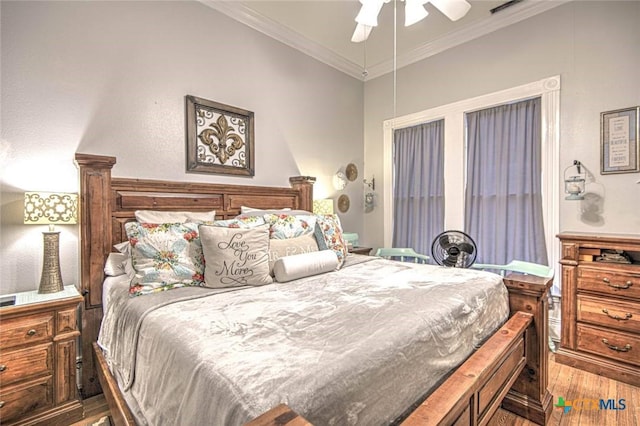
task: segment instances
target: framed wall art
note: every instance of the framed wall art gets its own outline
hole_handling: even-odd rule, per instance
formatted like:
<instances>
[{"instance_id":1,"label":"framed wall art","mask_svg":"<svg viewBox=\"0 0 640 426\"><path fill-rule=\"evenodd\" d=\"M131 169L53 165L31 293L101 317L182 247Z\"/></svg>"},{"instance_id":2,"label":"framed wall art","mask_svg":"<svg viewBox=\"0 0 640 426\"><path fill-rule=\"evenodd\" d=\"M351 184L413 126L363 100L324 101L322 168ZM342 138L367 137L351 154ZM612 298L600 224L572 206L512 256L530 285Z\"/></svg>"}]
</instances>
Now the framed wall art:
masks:
<instances>
[{"instance_id":1,"label":"framed wall art","mask_svg":"<svg viewBox=\"0 0 640 426\"><path fill-rule=\"evenodd\" d=\"M640 126L639 122L640 118L640 107L633 107L629 108L621 109L601 113L601 174L626 173L640 172L640 156L638 131Z\"/></svg>"},{"instance_id":2,"label":"framed wall art","mask_svg":"<svg viewBox=\"0 0 640 426\"><path fill-rule=\"evenodd\" d=\"M187 94L186 99L186 172L191 173L203 173L254 176L254 116L253 112L193 96Z\"/></svg>"}]
</instances>

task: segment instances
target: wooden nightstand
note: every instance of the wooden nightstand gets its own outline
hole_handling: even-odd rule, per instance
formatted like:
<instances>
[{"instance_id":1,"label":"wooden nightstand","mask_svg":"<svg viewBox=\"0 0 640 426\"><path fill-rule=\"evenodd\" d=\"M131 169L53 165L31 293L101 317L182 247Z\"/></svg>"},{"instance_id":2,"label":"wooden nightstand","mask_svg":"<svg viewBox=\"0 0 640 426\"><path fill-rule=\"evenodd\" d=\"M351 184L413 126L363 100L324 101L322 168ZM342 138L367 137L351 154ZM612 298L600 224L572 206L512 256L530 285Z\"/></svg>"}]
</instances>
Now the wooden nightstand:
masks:
<instances>
[{"instance_id":1,"label":"wooden nightstand","mask_svg":"<svg viewBox=\"0 0 640 426\"><path fill-rule=\"evenodd\" d=\"M83 419L83 407L78 397L76 381L76 341L79 335L77 316L79 303L83 301L74 285L66 286L62 292L41 295L34 291L3 295L2 299L14 297L16 304L0 307L0 413L0 417L3 425L24 425L28 424L67 425Z\"/></svg>"},{"instance_id":2,"label":"wooden nightstand","mask_svg":"<svg viewBox=\"0 0 640 426\"><path fill-rule=\"evenodd\" d=\"M352 253L364 255L369 255L372 249L371 247L354 246L354 247L349 248L349 253Z\"/></svg>"}]
</instances>

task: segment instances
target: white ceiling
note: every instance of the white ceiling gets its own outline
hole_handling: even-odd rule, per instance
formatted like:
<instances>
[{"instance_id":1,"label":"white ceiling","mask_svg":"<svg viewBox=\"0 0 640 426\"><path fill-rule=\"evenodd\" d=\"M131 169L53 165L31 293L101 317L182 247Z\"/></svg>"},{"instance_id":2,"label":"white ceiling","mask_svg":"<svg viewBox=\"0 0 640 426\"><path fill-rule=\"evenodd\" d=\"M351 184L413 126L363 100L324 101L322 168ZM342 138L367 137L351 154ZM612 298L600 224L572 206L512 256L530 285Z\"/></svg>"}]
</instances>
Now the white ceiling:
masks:
<instances>
[{"instance_id":1,"label":"white ceiling","mask_svg":"<svg viewBox=\"0 0 640 426\"><path fill-rule=\"evenodd\" d=\"M391 0L383 6L378 19L378 24L365 43L354 43L350 41L356 24L354 19L362 4L357 0L257 0L243 1L199 0L203 3L259 31L359 79L365 80L377 77L393 70L395 53L397 69L455 46L517 22L572 0L524 0L493 14L489 10L507 2L507 0L468 0L472 6L466 16L454 23L428 2L425 6L430 16L410 27L404 27L404 2L400 0ZM396 41L394 49L394 7L397 20Z\"/></svg>"}]
</instances>

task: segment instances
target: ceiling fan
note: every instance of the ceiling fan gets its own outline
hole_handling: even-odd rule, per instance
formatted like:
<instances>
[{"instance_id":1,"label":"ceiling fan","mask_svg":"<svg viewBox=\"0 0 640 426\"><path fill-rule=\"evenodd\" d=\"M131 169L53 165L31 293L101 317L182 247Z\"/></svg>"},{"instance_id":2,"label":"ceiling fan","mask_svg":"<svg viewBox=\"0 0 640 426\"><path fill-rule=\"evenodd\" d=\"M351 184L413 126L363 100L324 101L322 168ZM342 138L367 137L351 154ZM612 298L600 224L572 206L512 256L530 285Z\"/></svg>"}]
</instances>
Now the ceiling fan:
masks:
<instances>
[{"instance_id":1,"label":"ceiling fan","mask_svg":"<svg viewBox=\"0 0 640 426\"><path fill-rule=\"evenodd\" d=\"M471 6L466 0L404 0L405 4L405 26L413 25L426 17L428 13L424 6L428 2L432 4L451 20L455 21L461 18L467 13ZM373 27L377 26L377 21L378 15L383 5L392 0L359 0L362 4L361 8L355 19L357 25L351 40L353 42L361 42L367 39Z\"/></svg>"}]
</instances>

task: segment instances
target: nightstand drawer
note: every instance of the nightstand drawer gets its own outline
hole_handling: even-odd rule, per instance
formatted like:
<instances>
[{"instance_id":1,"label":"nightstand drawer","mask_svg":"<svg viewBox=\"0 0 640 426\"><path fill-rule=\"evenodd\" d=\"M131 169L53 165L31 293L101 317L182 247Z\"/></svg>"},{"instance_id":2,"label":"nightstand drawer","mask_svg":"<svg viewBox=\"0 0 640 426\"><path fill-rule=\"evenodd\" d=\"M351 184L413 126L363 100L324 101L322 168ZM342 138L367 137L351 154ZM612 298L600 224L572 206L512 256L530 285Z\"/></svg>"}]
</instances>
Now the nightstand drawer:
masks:
<instances>
[{"instance_id":1,"label":"nightstand drawer","mask_svg":"<svg viewBox=\"0 0 640 426\"><path fill-rule=\"evenodd\" d=\"M578 324L577 329L577 339L578 349L583 351L592 353L606 357L617 361L635 365L640 365L640 335L614 331Z\"/></svg>"},{"instance_id":2,"label":"nightstand drawer","mask_svg":"<svg viewBox=\"0 0 640 426\"><path fill-rule=\"evenodd\" d=\"M578 269L578 289L584 291L592 291L622 297L629 298L640 299L640 275L635 274L616 272L607 269L580 267Z\"/></svg>"},{"instance_id":3,"label":"nightstand drawer","mask_svg":"<svg viewBox=\"0 0 640 426\"><path fill-rule=\"evenodd\" d=\"M0 383L3 388L17 381L52 373L53 357L53 344L51 343L12 351L2 351L0 354Z\"/></svg>"},{"instance_id":4,"label":"nightstand drawer","mask_svg":"<svg viewBox=\"0 0 640 426\"><path fill-rule=\"evenodd\" d=\"M32 315L32 316L3 320L2 327L0 331L0 347L5 349L26 344L31 344L41 342L50 341L53 336L53 313L47 311L47 313Z\"/></svg>"},{"instance_id":5,"label":"nightstand drawer","mask_svg":"<svg viewBox=\"0 0 640 426\"><path fill-rule=\"evenodd\" d=\"M53 390L52 377L48 376L40 379L30 381L19 386L15 386L5 390L0 391L0 417L3 423L8 423L14 420L19 419L26 415L30 415L42 410L53 407L52 388Z\"/></svg>"}]
</instances>

